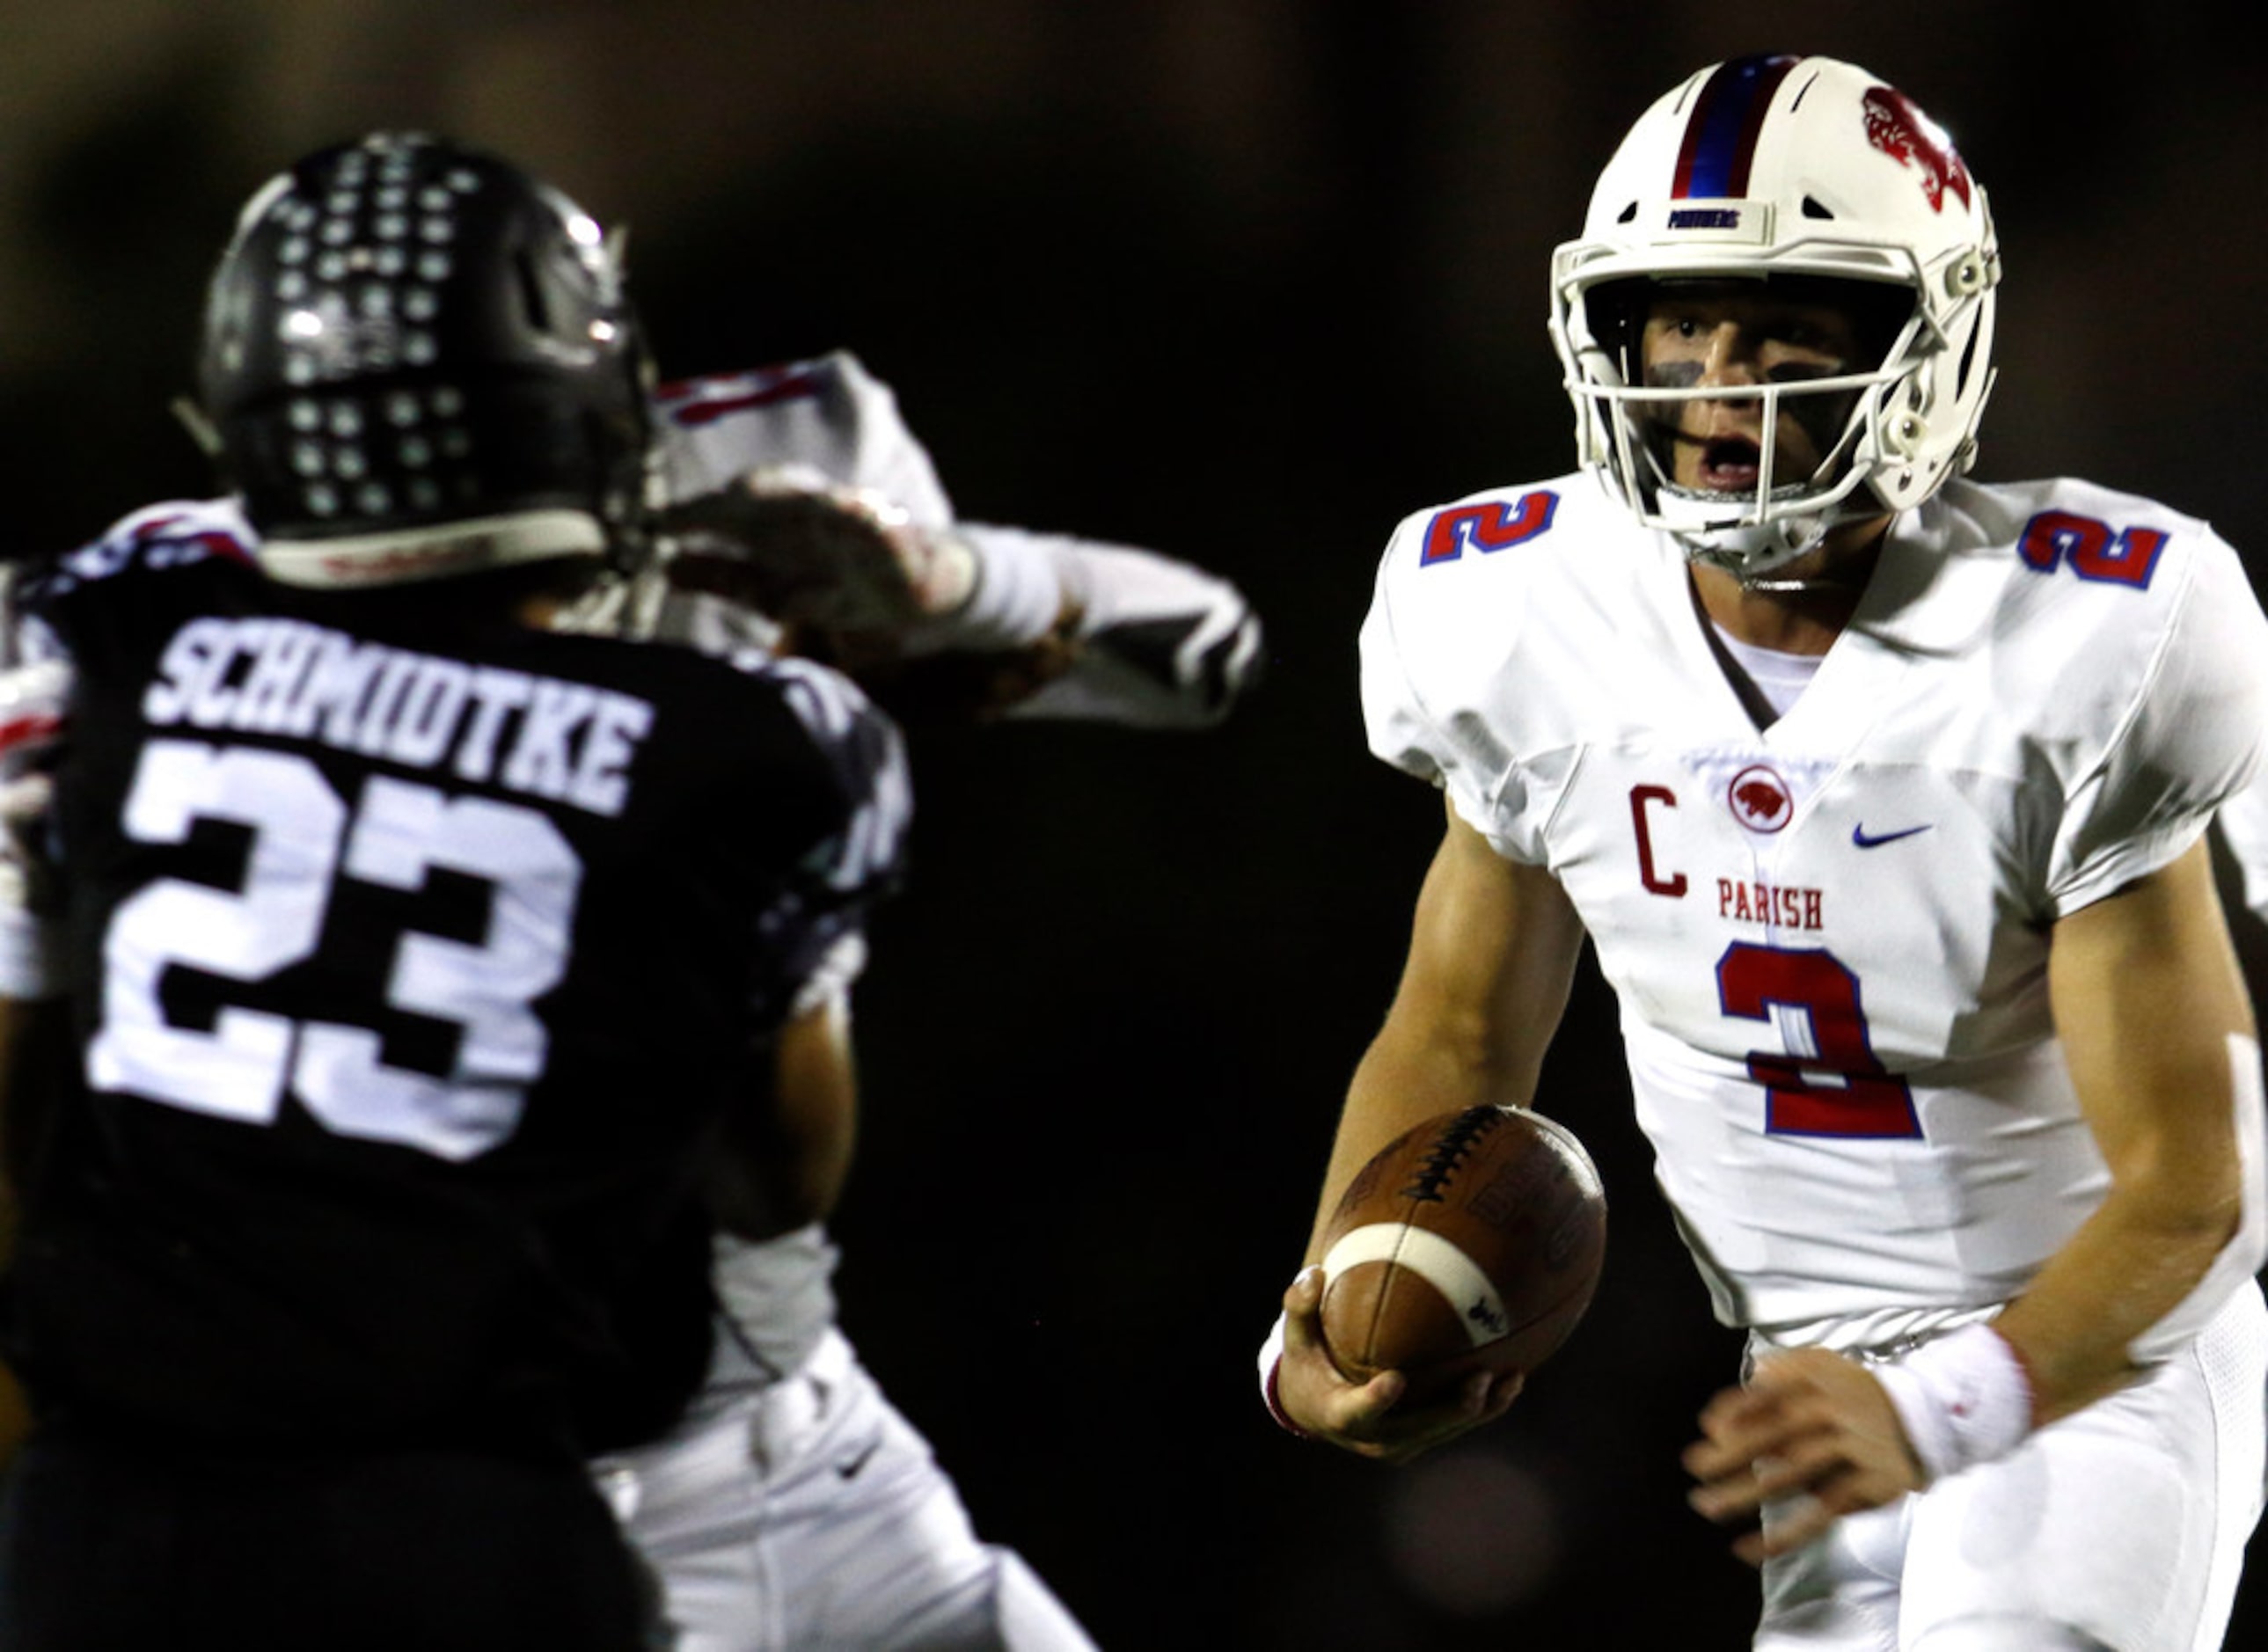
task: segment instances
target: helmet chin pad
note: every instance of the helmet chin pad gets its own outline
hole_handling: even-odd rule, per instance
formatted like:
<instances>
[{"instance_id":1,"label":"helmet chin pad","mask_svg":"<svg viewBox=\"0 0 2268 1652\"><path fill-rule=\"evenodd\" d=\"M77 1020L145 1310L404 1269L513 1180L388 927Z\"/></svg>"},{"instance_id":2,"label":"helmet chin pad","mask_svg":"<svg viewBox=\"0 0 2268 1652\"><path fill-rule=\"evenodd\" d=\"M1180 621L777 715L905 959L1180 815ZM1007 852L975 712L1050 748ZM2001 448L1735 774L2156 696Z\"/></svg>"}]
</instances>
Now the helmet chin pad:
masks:
<instances>
[{"instance_id":1,"label":"helmet chin pad","mask_svg":"<svg viewBox=\"0 0 2268 1652\"><path fill-rule=\"evenodd\" d=\"M1656 498L1660 525L1683 546L1689 560L1719 567L1747 581L1771 572L1818 547L1833 526L1865 513L1829 509L1806 514L1775 510L1759 518L1755 501L1745 496L1663 487ZM1805 490L1784 489L1791 496Z\"/></svg>"}]
</instances>

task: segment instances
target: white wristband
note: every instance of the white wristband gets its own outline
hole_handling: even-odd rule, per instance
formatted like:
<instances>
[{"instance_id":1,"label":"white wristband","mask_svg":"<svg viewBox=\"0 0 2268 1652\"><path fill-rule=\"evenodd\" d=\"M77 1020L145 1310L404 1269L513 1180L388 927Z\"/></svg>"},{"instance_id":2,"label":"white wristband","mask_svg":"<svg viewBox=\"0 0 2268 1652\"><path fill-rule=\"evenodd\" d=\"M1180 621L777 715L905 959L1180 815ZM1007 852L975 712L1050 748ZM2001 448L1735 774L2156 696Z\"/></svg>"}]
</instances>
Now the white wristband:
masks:
<instances>
[{"instance_id":1,"label":"white wristband","mask_svg":"<svg viewBox=\"0 0 2268 1652\"><path fill-rule=\"evenodd\" d=\"M1022 647L1045 636L1055 628L1064 606L1063 579L1052 556L1041 543L1017 533L991 531L980 533L961 532L954 537L973 554L976 564L974 589L961 607L939 618L963 647Z\"/></svg>"},{"instance_id":2,"label":"white wristband","mask_svg":"<svg viewBox=\"0 0 2268 1652\"><path fill-rule=\"evenodd\" d=\"M2005 1456L2027 1436L2032 1428L2032 1395L2029 1377L2012 1346L1992 1326L1978 1323L1928 1343L1900 1361L1872 1369L1894 1406L1913 1450L1931 1481Z\"/></svg>"}]
</instances>

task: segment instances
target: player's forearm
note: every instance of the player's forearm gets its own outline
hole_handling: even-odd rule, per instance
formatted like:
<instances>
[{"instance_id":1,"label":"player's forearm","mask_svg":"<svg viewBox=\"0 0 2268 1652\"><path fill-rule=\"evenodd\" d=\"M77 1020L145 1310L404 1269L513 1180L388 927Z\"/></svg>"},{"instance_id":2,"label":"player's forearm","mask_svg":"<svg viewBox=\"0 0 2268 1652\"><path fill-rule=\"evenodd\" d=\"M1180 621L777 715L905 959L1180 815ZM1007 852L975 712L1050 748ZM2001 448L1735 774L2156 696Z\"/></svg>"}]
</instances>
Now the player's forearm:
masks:
<instances>
[{"instance_id":1,"label":"player's forearm","mask_svg":"<svg viewBox=\"0 0 2268 1652\"><path fill-rule=\"evenodd\" d=\"M2161 1357L2197 1329L2260 1263L2260 1115L2262 1079L2253 1017L2215 893L2210 859L2201 842L2166 866L2059 921L2051 938L2049 980L2051 1005L2075 1092L2111 1178L2102 1203L2041 1269L1998 1326L2028 1363L2036 1421L2064 1415L2121 1384L2136 1364Z\"/></svg>"},{"instance_id":2,"label":"player's forearm","mask_svg":"<svg viewBox=\"0 0 2268 1652\"><path fill-rule=\"evenodd\" d=\"M1395 1135L1432 1114L1481 1105L1529 1105L1547 1049L1565 1009L1584 934L1573 908L1547 869L1506 861L1446 804L1444 836L1419 894L1408 958L1389 1015L1357 1068L1333 1149L1314 1233L1320 1236L1347 1180Z\"/></svg>"},{"instance_id":3,"label":"player's forearm","mask_svg":"<svg viewBox=\"0 0 2268 1652\"><path fill-rule=\"evenodd\" d=\"M1058 633L1071 646L1067 670L1051 675L1013 708L1014 715L1116 722L1150 727L1202 727L1219 721L1258 673L1261 654L1260 623L1234 586L1191 565L1145 550L1011 528L964 523L953 531L970 545L983 567L971 611L984 608L986 579L1010 591L1021 591L1035 620L1043 609L1038 593L1051 588L1058 599L1051 615ZM951 615L925 628L917 648L972 646L966 621Z\"/></svg>"},{"instance_id":4,"label":"player's forearm","mask_svg":"<svg viewBox=\"0 0 2268 1652\"><path fill-rule=\"evenodd\" d=\"M1460 1028L1439 1021L1419 1025L1398 1008L1359 1062L1350 1089L1326 1171L1307 1261L1321 1260L1314 1245L1348 1182L1377 1152L1403 1132L1437 1114L1477 1105L1525 1105L1533 1098L1535 1072L1508 1068L1481 1024Z\"/></svg>"},{"instance_id":5,"label":"player's forearm","mask_svg":"<svg viewBox=\"0 0 2268 1652\"><path fill-rule=\"evenodd\" d=\"M2032 1384L2034 1421L2044 1424L2117 1391L2135 1373L2132 1345L2179 1309L2200 1286L2238 1229L2241 1186L2233 1134L2220 1162L2199 1162L2195 1151L2165 1156L2180 1162L2137 1167L2122 1175L2103 1203L2045 1264L2021 1296L1995 1321L1995 1327L2019 1354Z\"/></svg>"},{"instance_id":6,"label":"player's forearm","mask_svg":"<svg viewBox=\"0 0 2268 1652\"><path fill-rule=\"evenodd\" d=\"M708 1193L711 1212L721 1229L740 1237L758 1241L823 1220L832 1214L847 1178L854 1153L857 1120L857 1084L847 1002L830 995L790 1020L777 1037L773 1078L764 1105L749 1106L728 1119L718 1154L710 1166Z\"/></svg>"}]
</instances>

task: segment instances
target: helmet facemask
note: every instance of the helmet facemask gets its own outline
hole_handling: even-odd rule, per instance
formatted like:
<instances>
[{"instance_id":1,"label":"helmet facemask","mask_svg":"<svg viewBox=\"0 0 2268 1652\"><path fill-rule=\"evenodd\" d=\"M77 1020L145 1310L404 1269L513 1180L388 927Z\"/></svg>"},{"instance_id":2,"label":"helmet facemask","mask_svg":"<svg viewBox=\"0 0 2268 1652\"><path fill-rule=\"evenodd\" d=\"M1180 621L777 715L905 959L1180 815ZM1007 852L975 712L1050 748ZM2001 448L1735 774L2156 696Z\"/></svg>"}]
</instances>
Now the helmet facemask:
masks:
<instances>
[{"instance_id":1,"label":"helmet facemask","mask_svg":"<svg viewBox=\"0 0 2268 1652\"><path fill-rule=\"evenodd\" d=\"M1908 290L1894 284L1798 276L1775 280L1630 277L1594 286L1583 294L1580 382L1570 385L1601 448L1594 461L1641 522L1676 535L1695 556L1750 579L1810 549L1842 522L1880 515L1886 509L1858 459L1897 397L1927 323ZM1724 297L1764 314L1815 307L1845 319L1850 336L1831 356L1797 352L1736 378L1706 378L1703 363L1689 356L1646 362L1648 318L1705 305L1710 297ZM1712 433L1707 408L1759 406L1755 418L1732 414ZM1704 475L1680 480L1680 455ZM1711 470L1733 479L1710 481Z\"/></svg>"}]
</instances>

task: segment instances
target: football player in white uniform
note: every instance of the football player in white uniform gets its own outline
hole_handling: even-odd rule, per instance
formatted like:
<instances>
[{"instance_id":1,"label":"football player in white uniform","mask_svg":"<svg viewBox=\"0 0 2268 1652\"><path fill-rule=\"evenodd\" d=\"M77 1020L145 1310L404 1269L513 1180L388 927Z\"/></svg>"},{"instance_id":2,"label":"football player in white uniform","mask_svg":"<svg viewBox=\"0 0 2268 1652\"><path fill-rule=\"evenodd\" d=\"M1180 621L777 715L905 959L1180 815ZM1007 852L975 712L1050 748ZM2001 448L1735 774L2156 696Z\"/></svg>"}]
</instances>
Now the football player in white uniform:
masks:
<instances>
[{"instance_id":1,"label":"football player in white uniform","mask_svg":"<svg viewBox=\"0 0 2268 1652\"><path fill-rule=\"evenodd\" d=\"M2253 773L2268 706L2268 629L2233 551L2203 524L2157 503L2070 481L1984 487L1965 479L1987 390L1999 254L1984 195L1943 133L1893 87L1845 62L1776 55L1712 65L1656 103L1627 135L1552 274L1553 330L1578 416L1580 471L1412 515L1388 546L1362 640L1364 704L1373 751L1444 789L1447 816L1392 1010L1353 1079L1322 1187L1322 1213L1369 1156L1420 1117L1476 1103L1528 1104L1586 936L1618 996L1631 1086L1659 1177L1722 1318L1750 1334L1746 1381L1710 1402L1686 1460L1705 1516L1761 1524L1735 1545L1764 1575L1759 1648L2187 1649L2218 1645L2261 1500L2268 1321L2253 1274L2264 1259L2260 1057L2201 837L2215 809ZM1321 1344L1313 1253L1263 1356L1263 1384L1282 1421L1365 1456L1404 1458L1502 1413L1521 1380L1477 1378L1454 1402L1404 1408L1399 1373L1346 1383Z\"/></svg>"}]
</instances>

